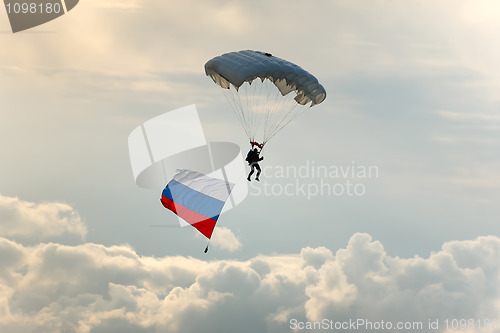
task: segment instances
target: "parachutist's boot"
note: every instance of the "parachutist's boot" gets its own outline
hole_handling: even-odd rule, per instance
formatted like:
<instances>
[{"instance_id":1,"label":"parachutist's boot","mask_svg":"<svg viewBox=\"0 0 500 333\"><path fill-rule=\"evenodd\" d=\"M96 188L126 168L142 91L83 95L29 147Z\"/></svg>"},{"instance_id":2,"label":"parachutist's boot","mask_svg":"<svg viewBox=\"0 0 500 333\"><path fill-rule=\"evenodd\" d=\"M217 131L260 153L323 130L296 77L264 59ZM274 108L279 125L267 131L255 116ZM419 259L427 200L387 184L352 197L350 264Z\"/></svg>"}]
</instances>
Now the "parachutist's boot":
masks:
<instances>
[{"instance_id":1,"label":"parachutist's boot","mask_svg":"<svg viewBox=\"0 0 500 333\"><path fill-rule=\"evenodd\" d=\"M260 181L258 177L255 178L256 181Z\"/></svg>"},{"instance_id":2,"label":"parachutist's boot","mask_svg":"<svg viewBox=\"0 0 500 333\"><path fill-rule=\"evenodd\" d=\"M250 176L248 176L247 179L249 181L251 181Z\"/></svg>"}]
</instances>

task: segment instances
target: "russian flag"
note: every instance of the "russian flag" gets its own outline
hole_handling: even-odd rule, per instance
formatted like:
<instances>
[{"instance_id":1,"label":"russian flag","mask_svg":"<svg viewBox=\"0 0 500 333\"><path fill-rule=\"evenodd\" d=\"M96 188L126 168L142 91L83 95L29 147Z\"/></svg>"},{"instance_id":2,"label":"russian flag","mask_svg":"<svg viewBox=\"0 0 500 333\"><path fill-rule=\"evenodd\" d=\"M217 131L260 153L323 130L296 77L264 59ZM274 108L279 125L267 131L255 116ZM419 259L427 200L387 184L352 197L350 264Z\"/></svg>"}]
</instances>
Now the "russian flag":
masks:
<instances>
[{"instance_id":1,"label":"russian flag","mask_svg":"<svg viewBox=\"0 0 500 333\"><path fill-rule=\"evenodd\" d=\"M234 186L235 185L226 181L210 177L198 172L189 170L177 170L179 171L163 190L161 200L163 206L176 214L201 232L205 236L210 240L216 223L224 205Z\"/></svg>"}]
</instances>

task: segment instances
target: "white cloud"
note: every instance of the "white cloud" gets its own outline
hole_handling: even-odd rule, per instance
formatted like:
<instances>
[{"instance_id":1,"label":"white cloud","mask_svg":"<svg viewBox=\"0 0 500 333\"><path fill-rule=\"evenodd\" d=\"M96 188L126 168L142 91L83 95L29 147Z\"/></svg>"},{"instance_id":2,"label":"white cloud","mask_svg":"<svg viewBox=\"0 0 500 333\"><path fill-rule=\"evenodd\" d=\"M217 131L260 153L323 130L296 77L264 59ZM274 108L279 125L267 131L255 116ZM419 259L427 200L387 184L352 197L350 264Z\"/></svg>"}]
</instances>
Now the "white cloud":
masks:
<instances>
[{"instance_id":1,"label":"white cloud","mask_svg":"<svg viewBox=\"0 0 500 333\"><path fill-rule=\"evenodd\" d=\"M498 284L500 276L497 263L491 266L492 257L500 255L500 243L498 238L492 236L479 238L472 241L457 241L444 244L442 250L432 254L426 259L419 257L404 259L388 256L380 243L371 241L371 236L364 234L356 234L351 239L347 248L338 251L335 260L326 263L319 271L320 283L307 288L306 292L310 297L306 307L309 317L314 320L322 318L335 318L343 320L354 317L365 318L371 321L416 321L427 322L429 318L442 320L456 318L492 318L496 316L495 304L498 300L495 295L499 289L491 284ZM330 296L327 292L341 291Z\"/></svg>"},{"instance_id":2,"label":"white cloud","mask_svg":"<svg viewBox=\"0 0 500 333\"><path fill-rule=\"evenodd\" d=\"M109 247L93 244L70 246L55 244L42 244L26 247L4 238L0 238L0 256L2 263L0 273L0 327L1 331L102 332L118 329L122 332L215 332L222 331L255 332L290 332L290 319L296 319L302 322L329 319L340 321L362 318L372 321L421 321L427 323L429 319L476 318L496 319L499 301L500 239L492 236L466 241L455 241L444 244L441 250L431 254L428 258L417 257L404 259L387 255L381 243L373 240L366 234L354 234L345 249L339 250L334 254L326 248L304 248L299 255L258 256L245 261L229 260L202 261L194 258L176 257L153 258L140 256L128 246ZM446 328L440 327L436 332L444 332Z\"/></svg>"},{"instance_id":3,"label":"white cloud","mask_svg":"<svg viewBox=\"0 0 500 333\"><path fill-rule=\"evenodd\" d=\"M21 200L15 197L9 197L0 195L0 235L11 239L31 242L44 241L58 241L63 237L74 240L83 240L87 232L87 228L78 213L70 206L64 203L56 202L52 202L34 203Z\"/></svg>"},{"instance_id":4,"label":"white cloud","mask_svg":"<svg viewBox=\"0 0 500 333\"><path fill-rule=\"evenodd\" d=\"M241 249L242 245L240 241L234 234L231 230L225 227L216 227L213 234L210 244L217 248L228 251L233 252Z\"/></svg>"}]
</instances>

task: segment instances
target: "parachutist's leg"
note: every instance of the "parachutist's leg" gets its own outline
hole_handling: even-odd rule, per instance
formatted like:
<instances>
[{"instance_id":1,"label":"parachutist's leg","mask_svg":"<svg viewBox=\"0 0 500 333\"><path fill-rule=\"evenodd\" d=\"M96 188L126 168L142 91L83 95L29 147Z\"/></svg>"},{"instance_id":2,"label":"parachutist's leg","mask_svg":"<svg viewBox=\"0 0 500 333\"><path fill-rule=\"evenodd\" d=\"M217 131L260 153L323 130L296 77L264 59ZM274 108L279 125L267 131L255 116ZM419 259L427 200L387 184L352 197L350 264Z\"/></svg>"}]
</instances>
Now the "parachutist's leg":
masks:
<instances>
[{"instance_id":1,"label":"parachutist's leg","mask_svg":"<svg viewBox=\"0 0 500 333\"><path fill-rule=\"evenodd\" d=\"M256 180L259 181L259 177L261 173L261 169L258 163L257 164L256 162L255 167L257 170L258 171L256 176Z\"/></svg>"},{"instance_id":2,"label":"parachutist's leg","mask_svg":"<svg viewBox=\"0 0 500 333\"><path fill-rule=\"evenodd\" d=\"M251 165L250 164L251 170L247 178L248 181L251 181L250 176L251 178L251 176L254 172L254 164L252 164Z\"/></svg>"}]
</instances>

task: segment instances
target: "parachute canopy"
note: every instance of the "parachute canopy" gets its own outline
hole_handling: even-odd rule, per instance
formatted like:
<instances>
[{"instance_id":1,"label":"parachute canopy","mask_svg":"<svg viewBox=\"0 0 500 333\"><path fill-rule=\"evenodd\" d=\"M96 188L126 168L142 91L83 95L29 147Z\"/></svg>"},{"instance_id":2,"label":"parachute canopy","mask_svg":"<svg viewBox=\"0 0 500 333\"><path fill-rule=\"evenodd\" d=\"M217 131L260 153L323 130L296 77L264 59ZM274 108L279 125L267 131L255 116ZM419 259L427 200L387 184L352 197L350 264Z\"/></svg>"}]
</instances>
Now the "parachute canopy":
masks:
<instances>
[{"instance_id":1,"label":"parachute canopy","mask_svg":"<svg viewBox=\"0 0 500 333\"><path fill-rule=\"evenodd\" d=\"M264 52L247 50L227 53L209 60L205 65L206 75L211 77L215 83L230 93L226 96L251 141L267 142L286 125L305 110L299 106L305 106L310 103L311 107L324 101L326 97L326 91L315 77L297 65Z\"/></svg>"},{"instance_id":2,"label":"parachute canopy","mask_svg":"<svg viewBox=\"0 0 500 333\"><path fill-rule=\"evenodd\" d=\"M267 79L274 83L284 97L293 90L297 93L295 100L299 104L304 105L312 101L311 106L321 103L326 97L326 91L315 77L300 67L288 61L275 57L270 54L257 51L246 50L246 51L233 52L222 55L209 60L205 65L205 69L206 75L210 76L215 82L223 88L229 89L231 83L237 91L241 85L246 82L250 83L257 78L263 80Z\"/></svg>"},{"instance_id":3,"label":"parachute canopy","mask_svg":"<svg viewBox=\"0 0 500 333\"><path fill-rule=\"evenodd\" d=\"M210 239L220 214L227 199L235 184L207 176L199 172L188 170L177 170L179 171L167 185L162 193L161 201L164 207L170 210L190 224L198 230L206 237Z\"/></svg>"}]
</instances>

